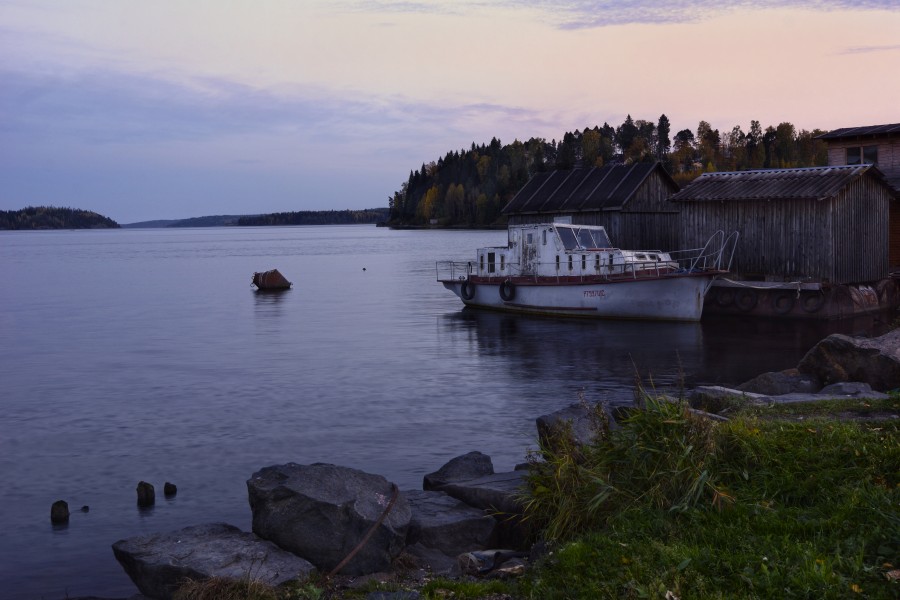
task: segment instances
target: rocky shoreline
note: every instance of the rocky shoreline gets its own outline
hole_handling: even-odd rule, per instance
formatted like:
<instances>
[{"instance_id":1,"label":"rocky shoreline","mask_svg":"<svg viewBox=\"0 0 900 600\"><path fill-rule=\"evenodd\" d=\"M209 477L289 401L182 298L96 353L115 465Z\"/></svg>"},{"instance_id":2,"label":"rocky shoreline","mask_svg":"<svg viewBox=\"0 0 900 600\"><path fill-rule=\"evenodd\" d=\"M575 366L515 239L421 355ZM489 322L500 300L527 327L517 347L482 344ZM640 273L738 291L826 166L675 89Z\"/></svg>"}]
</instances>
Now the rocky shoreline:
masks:
<instances>
[{"instance_id":1,"label":"rocky shoreline","mask_svg":"<svg viewBox=\"0 0 900 600\"><path fill-rule=\"evenodd\" d=\"M522 521L522 498L528 463L510 472L495 473L490 457L475 451L455 458L424 478L422 490L400 490L386 478L347 467L321 463L274 465L258 470L247 482L252 519L252 533L224 523L209 523L173 531L115 541L113 553L141 593L128 600L169 600L182 580L218 577L241 579L248 577L273 585L318 574L349 588L373 579L403 582L413 589L431 576L462 577L505 577L519 575L541 551L528 545L531 537ZM834 333L812 348L794 370L763 374L733 389L714 386L699 387L672 401L686 400L691 412L715 420L726 420L735 407L840 399L887 398L885 392L900 388L900 331L896 330L877 338L855 338ZM579 443L589 443L598 419L613 430L629 410L579 403L536 419L538 437L547 444L562 427L569 431ZM415 592L378 593L381 600L419 597ZM100 600L86 597L67 600Z\"/></svg>"}]
</instances>

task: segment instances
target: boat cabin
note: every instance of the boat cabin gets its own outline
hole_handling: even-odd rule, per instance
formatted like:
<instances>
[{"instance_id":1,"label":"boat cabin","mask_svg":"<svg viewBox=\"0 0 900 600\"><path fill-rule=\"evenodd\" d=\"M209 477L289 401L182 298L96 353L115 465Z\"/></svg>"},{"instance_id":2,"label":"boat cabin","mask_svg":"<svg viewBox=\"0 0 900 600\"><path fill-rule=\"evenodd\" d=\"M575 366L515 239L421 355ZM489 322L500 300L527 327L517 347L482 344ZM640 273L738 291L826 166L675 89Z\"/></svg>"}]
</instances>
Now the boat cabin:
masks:
<instances>
[{"instance_id":1,"label":"boat cabin","mask_svg":"<svg viewBox=\"0 0 900 600\"><path fill-rule=\"evenodd\" d=\"M603 226L574 225L569 222L556 222L508 226L508 246L479 248L477 252L477 261L472 274L481 278L565 278L612 277L639 272L645 272L657 274L678 268L678 264L666 253L656 250L643 251L623 250L613 247Z\"/></svg>"}]
</instances>

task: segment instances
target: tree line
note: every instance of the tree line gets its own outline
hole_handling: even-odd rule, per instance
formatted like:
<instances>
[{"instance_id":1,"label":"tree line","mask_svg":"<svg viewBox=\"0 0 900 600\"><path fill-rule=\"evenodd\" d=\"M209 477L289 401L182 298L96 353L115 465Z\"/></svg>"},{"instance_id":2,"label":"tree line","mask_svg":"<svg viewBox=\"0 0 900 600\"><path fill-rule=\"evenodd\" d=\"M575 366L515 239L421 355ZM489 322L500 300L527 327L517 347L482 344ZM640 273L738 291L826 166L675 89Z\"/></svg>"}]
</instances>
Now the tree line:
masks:
<instances>
[{"instance_id":1,"label":"tree line","mask_svg":"<svg viewBox=\"0 0 900 600\"><path fill-rule=\"evenodd\" d=\"M70 208L39 206L41 207L28 207L14 211L0 211L0 229L7 230L77 229L87 229L120 228L119 224L113 220L92 211Z\"/></svg>"},{"instance_id":2,"label":"tree line","mask_svg":"<svg viewBox=\"0 0 900 600\"><path fill-rule=\"evenodd\" d=\"M387 208L375 208L373 209L313 211L302 211L275 213L240 217L237 221L237 226L308 225L353 224L369 224L386 222L389 216Z\"/></svg>"},{"instance_id":3,"label":"tree line","mask_svg":"<svg viewBox=\"0 0 900 600\"><path fill-rule=\"evenodd\" d=\"M535 173L555 169L570 169L577 166L590 167L616 163L661 162L678 184L683 186L704 172L820 166L827 164L826 144L815 137L827 132L818 129L797 131L793 124L786 122L763 129L759 121L752 120L746 133L739 124L723 133L701 120L696 130L684 129L672 134L669 119L663 113L656 122L628 117L616 128L608 124L565 133L559 141L534 138L505 145L494 137L488 145L473 145L467 150L454 151L411 172L408 178L388 200L391 226L432 226L505 227L501 209Z\"/></svg>"}]
</instances>

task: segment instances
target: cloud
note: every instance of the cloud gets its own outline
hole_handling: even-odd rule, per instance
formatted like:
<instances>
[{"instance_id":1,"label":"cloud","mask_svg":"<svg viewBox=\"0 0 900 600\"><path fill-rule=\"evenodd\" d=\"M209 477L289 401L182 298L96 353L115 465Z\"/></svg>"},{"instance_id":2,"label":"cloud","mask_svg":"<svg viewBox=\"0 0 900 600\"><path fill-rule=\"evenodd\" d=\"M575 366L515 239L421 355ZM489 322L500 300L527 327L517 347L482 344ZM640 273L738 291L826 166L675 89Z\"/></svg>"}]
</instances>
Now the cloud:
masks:
<instances>
[{"instance_id":1,"label":"cloud","mask_svg":"<svg viewBox=\"0 0 900 600\"><path fill-rule=\"evenodd\" d=\"M358 9L375 12L414 13L431 13L436 14L474 12L494 7L502 7L508 9L529 9L543 12L549 20L561 29L581 29L633 24L662 24L696 22L711 16L737 9L748 9L759 10L792 8L814 10L898 10L897 0L642 0L499 0L495 2L484 0L456 0L451 11L443 2L418 2L381 0L375 2L353 3Z\"/></svg>"},{"instance_id":2,"label":"cloud","mask_svg":"<svg viewBox=\"0 0 900 600\"><path fill-rule=\"evenodd\" d=\"M849 47L838 53L843 55L860 54L896 51L900 50L900 44L894 45L872 46Z\"/></svg>"}]
</instances>

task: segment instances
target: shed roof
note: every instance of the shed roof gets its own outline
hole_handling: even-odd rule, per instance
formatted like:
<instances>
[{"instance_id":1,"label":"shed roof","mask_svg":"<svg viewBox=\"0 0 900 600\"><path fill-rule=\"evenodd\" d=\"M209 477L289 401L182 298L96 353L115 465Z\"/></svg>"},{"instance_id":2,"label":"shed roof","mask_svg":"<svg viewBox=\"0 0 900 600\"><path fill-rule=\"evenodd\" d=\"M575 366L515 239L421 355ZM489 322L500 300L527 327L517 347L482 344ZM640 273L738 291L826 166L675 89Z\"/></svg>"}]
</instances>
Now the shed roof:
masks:
<instances>
[{"instance_id":1,"label":"shed roof","mask_svg":"<svg viewBox=\"0 0 900 600\"><path fill-rule=\"evenodd\" d=\"M677 190L678 186L661 165L657 163L636 163L629 165L616 164L599 167L549 171L535 174L503 209L502 213L576 212L621 209L656 169L670 183L673 190Z\"/></svg>"},{"instance_id":2,"label":"shed roof","mask_svg":"<svg viewBox=\"0 0 900 600\"><path fill-rule=\"evenodd\" d=\"M894 134L900 134L900 123L896 124L892 124L868 126L842 128L817 136L817 138L827 140L834 140L864 137L871 137Z\"/></svg>"},{"instance_id":3,"label":"shed roof","mask_svg":"<svg viewBox=\"0 0 900 600\"><path fill-rule=\"evenodd\" d=\"M867 173L871 173L884 182L883 174L873 165L860 165L817 167L793 169L775 169L729 172L704 173L682 190L670 197L671 201L729 201L752 200L807 200L812 199L821 200L833 197L849 184Z\"/></svg>"}]
</instances>

